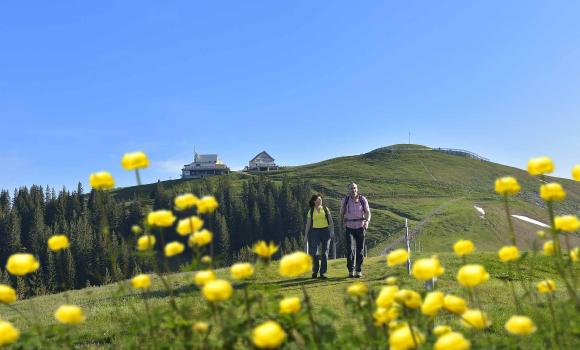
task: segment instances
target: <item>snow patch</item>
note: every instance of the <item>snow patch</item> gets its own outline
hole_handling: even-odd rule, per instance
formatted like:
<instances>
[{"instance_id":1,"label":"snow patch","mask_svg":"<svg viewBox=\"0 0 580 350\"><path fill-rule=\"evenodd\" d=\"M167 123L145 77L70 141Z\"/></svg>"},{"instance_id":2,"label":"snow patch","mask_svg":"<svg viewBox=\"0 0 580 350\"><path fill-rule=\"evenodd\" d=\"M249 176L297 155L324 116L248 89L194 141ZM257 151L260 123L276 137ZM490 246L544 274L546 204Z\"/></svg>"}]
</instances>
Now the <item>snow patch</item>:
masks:
<instances>
[{"instance_id":1,"label":"snow patch","mask_svg":"<svg viewBox=\"0 0 580 350\"><path fill-rule=\"evenodd\" d=\"M484 219L485 213L484 209L475 205L474 204L474 208L480 213L480 218Z\"/></svg>"},{"instance_id":2,"label":"snow patch","mask_svg":"<svg viewBox=\"0 0 580 350\"><path fill-rule=\"evenodd\" d=\"M536 220L530 218L525 216L519 215L510 215L513 217L536 225L542 227L549 228L550 226L546 224Z\"/></svg>"}]
</instances>

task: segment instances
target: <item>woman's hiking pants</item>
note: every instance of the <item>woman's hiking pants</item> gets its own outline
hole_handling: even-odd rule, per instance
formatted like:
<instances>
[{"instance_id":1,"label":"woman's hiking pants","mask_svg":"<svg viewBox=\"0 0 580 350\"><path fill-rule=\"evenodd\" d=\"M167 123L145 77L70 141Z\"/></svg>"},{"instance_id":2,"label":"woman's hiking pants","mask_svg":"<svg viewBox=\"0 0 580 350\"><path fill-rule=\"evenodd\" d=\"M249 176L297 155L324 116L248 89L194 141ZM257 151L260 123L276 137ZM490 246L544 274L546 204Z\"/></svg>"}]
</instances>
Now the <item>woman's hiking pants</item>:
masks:
<instances>
[{"instance_id":1,"label":"woman's hiking pants","mask_svg":"<svg viewBox=\"0 0 580 350\"><path fill-rule=\"evenodd\" d=\"M327 272L327 264L330 241L330 232L328 227L324 228L315 228L311 229L308 235L308 253L313 259L313 267L312 272L317 274L319 271L322 276ZM320 256L317 255L317 251L320 244ZM319 258L322 261L319 265Z\"/></svg>"},{"instance_id":2,"label":"woman's hiking pants","mask_svg":"<svg viewBox=\"0 0 580 350\"><path fill-rule=\"evenodd\" d=\"M364 228L353 229L346 227L346 245L347 267L349 272L351 273L354 271L361 273L364 256L363 252L365 240L365 235Z\"/></svg>"}]
</instances>

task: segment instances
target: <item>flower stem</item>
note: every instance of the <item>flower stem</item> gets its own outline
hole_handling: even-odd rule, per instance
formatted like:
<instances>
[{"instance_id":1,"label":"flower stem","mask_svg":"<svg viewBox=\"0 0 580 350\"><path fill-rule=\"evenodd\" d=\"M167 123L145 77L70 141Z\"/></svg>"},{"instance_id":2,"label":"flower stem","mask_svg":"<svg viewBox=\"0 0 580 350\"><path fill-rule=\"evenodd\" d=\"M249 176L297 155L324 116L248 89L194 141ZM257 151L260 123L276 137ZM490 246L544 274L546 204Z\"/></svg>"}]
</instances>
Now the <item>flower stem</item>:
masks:
<instances>
[{"instance_id":1,"label":"flower stem","mask_svg":"<svg viewBox=\"0 0 580 350\"><path fill-rule=\"evenodd\" d=\"M508 200L508 195L504 193L504 201L506 214L509 227L510 237L513 246L517 246L516 241L515 232L513 226L510 210Z\"/></svg>"},{"instance_id":2,"label":"flower stem","mask_svg":"<svg viewBox=\"0 0 580 350\"><path fill-rule=\"evenodd\" d=\"M304 285L302 283L302 289L304 297L304 300L307 307L308 316L311 324L312 329L313 337L315 344L316 349L321 349L320 342L317 331L316 323L313 316L313 312L311 302Z\"/></svg>"}]
</instances>

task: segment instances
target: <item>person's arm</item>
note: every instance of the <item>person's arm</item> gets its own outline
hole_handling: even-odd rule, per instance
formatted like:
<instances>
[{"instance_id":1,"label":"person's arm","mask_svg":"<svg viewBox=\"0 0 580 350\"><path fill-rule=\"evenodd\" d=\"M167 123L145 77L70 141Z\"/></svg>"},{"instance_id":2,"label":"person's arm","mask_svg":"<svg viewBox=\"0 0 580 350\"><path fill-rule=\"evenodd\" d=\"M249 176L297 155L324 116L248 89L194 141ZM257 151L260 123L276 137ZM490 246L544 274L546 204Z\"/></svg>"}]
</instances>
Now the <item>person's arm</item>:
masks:
<instances>
[{"instance_id":1,"label":"person's arm","mask_svg":"<svg viewBox=\"0 0 580 350\"><path fill-rule=\"evenodd\" d=\"M370 208L368 202L368 200L365 200L365 211L364 216L365 220L364 224L365 230L367 229L371 219L371 215Z\"/></svg>"},{"instance_id":2,"label":"person's arm","mask_svg":"<svg viewBox=\"0 0 580 350\"><path fill-rule=\"evenodd\" d=\"M330 232L330 236L331 238L334 237L334 224L330 210L327 209L328 211L329 228Z\"/></svg>"}]
</instances>

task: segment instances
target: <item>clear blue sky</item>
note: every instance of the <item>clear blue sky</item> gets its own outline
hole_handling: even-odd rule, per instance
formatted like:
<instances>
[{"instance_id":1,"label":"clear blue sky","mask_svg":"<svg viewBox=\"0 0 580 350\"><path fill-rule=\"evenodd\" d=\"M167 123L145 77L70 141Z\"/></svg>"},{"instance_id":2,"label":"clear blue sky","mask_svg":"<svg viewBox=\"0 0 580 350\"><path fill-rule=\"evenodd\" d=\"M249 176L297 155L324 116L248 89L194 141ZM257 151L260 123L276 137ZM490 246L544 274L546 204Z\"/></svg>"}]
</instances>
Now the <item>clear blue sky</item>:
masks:
<instances>
[{"instance_id":1,"label":"clear blue sky","mask_svg":"<svg viewBox=\"0 0 580 350\"><path fill-rule=\"evenodd\" d=\"M86 189L90 172L110 170L121 186L133 184L134 177L120 168L122 153L141 149L149 155L153 166L142 174L145 182L179 177L181 165L192 161L194 144L200 153L217 153L233 168L241 168L259 151L266 150L285 166L309 163L337 156L358 154L386 145L407 142L410 130L412 142L430 146L468 149L503 164L524 168L528 158L541 155L553 156L557 167L556 175L569 178L572 166L580 161L580 2L432 1L415 2L349 1L290 1L23 1L3 2L0 6L0 189L35 184L70 187L82 180Z\"/></svg>"}]
</instances>

